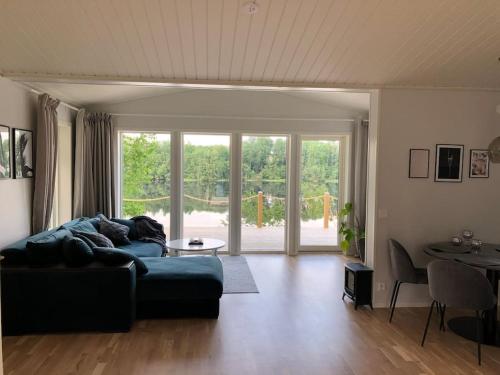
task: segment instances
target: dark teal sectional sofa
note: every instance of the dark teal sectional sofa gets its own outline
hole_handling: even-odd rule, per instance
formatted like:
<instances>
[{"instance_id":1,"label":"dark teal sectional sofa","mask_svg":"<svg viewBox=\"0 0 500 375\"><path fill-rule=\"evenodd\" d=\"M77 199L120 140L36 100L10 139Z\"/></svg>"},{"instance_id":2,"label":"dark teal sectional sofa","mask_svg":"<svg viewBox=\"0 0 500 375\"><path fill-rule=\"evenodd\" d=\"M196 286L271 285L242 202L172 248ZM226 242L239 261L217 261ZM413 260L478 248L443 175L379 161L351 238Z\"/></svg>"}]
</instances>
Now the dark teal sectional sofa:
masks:
<instances>
[{"instance_id":1,"label":"dark teal sectional sofa","mask_svg":"<svg viewBox=\"0 0 500 375\"><path fill-rule=\"evenodd\" d=\"M1 265L2 328L4 336L42 332L79 331L106 331L113 332L128 331L136 318L202 317L217 318L219 314L219 300L222 295L223 273L220 259L211 256L165 257L159 244L139 241L134 236L134 221L129 221L131 244L119 248L140 258L149 270L146 274L138 276L134 261L127 261L122 264L105 265L96 260L82 267L69 267L62 261L43 266L30 264L27 255L27 241L41 241L48 236L59 238L72 235L69 229L87 219L95 228L100 224L97 218L81 218L65 224L58 229L40 233L17 242L3 249L0 253L5 257Z\"/></svg>"}]
</instances>

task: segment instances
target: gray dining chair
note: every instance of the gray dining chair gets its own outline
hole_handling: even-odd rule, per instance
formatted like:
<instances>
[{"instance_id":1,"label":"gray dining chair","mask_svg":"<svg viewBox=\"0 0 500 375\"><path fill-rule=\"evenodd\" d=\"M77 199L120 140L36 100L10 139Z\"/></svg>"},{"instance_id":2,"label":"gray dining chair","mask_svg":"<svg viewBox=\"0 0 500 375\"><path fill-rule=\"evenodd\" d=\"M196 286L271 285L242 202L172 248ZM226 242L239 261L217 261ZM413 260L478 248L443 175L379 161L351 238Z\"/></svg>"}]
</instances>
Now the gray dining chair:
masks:
<instances>
[{"instance_id":1,"label":"gray dining chair","mask_svg":"<svg viewBox=\"0 0 500 375\"><path fill-rule=\"evenodd\" d=\"M431 297L433 301L430 308L426 325L421 344L423 347L434 307L436 303L442 305L441 314L441 325L443 325L445 310L446 307L452 307L461 309L474 310L476 314L477 325L476 327L477 349L478 362L481 366L481 347L484 312L493 308L496 303L496 298L494 294L493 289L487 278L479 271L472 267L455 261L445 260L437 260L432 262L428 265L429 289Z\"/></svg>"},{"instance_id":2,"label":"gray dining chair","mask_svg":"<svg viewBox=\"0 0 500 375\"><path fill-rule=\"evenodd\" d=\"M395 281L392 293L390 305L390 313L389 322L392 322L394 312L401 284L405 283L414 284L427 284L427 270L424 268L416 268L413 263L406 249L395 239L389 239L389 251L392 274Z\"/></svg>"}]
</instances>

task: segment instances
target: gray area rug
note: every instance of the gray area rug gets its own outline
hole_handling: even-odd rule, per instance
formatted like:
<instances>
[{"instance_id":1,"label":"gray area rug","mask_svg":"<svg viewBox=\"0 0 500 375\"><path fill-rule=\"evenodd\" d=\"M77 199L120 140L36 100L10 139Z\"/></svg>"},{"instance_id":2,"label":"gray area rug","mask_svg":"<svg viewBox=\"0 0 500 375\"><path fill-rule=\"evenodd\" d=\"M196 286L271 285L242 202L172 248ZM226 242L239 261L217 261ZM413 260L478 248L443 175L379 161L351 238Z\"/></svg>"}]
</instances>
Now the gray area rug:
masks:
<instances>
[{"instance_id":1,"label":"gray area rug","mask_svg":"<svg viewBox=\"0 0 500 375\"><path fill-rule=\"evenodd\" d=\"M222 263L224 275L223 292L225 294L248 293L259 293L259 292L248 264L246 258L242 256L221 256L220 259Z\"/></svg>"}]
</instances>

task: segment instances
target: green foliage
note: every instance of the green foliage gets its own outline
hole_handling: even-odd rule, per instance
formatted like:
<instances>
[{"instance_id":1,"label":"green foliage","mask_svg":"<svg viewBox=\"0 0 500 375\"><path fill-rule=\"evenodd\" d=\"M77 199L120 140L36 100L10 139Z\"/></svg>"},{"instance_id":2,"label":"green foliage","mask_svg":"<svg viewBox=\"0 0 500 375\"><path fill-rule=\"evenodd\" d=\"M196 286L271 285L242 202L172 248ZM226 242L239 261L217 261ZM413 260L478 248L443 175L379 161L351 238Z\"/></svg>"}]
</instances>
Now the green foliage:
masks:
<instances>
[{"instance_id":1,"label":"green foliage","mask_svg":"<svg viewBox=\"0 0 500 375\"><path fill-rule=\"evenodd\" d=\"M286 193L287 146L285 138L257 137L249 137L244 140L242 150L243 197L256 196L260 190L264 193L263 218L264 225L283 225L285 218L285 201ZM159 140L154 134L142 133L138 135L123 135L123 152L123 198L128 199L146 199L170 196L170 140ZM229 187L230 160L228 147L221 145L210 146L186 144L184 148L184 193L206 202L185 197L184 202L184 211L188 213L196 211L226 212L228 205L221 202L228 199ZM338 142L323 142L310 140L302 143L301 177L301 197L320 196L314 199L301 200L301 220L314 220L323 217L323 194L328 191L332 197L338 196ZM133 216L147 213L170 212L170 199L143 202L124 201L123 212L125 216ZM257 221L257 198L242 200L242 216L244 224L255 225ZM337 209L336 200L332 200L331 217L335 216ZM205 201L220 201L216 204L211 204Z\"/></svg>"},{"instance_id":2,"label":"green foliage","mask_svg":"<svg viewBox=\"0 0 500 375\"><path fill-rule=\"evenodd\" d=\"M351 226L348 221L351 215L353 208L353 203L347 202L342 209L340 209L338 214L340 222L339 231L340 236L341 235L342 239L340 243L340 247L344 252L348 251L351 245L352 241L357 241L361 239L365 238L365 234L364 230L360 227L358 219L356 217L354 218L355 224Z\"/></svg>"}]
</instances>

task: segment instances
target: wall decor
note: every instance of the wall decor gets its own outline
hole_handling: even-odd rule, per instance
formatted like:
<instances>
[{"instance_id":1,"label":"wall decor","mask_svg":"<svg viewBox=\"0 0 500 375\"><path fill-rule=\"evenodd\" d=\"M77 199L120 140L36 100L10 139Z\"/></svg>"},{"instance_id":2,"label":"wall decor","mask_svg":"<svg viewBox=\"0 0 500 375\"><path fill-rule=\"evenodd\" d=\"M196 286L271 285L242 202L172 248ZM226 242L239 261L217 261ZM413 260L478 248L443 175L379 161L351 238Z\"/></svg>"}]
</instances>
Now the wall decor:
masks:
<instances>
[{"instance_id":1,"label":"wall decor","mask_svg":"<svg viewBox=\"0 0 500 375\"><path fill-rule=\"evenodd\" d=\"M0 179L7 179L11 177L11 161L10 152L11 148L10 139L10 129L8 126L0 125Z\"/></svg>"},{"instance_id":2,"label":"wall decor","mask_svg":"<svg viewBox=\"0 0 500 375\"><path fill-rule=\"evenodd\" d=\"M489 155L489 150L475 149L471 149L470 152L469 178L489 178L489 164L490 160Z\"/></svg>"},{"instance_id":3,"label":"wall decor","mask_svg":"<svg viewBox=\"0 0 500 375\"><path fill-rule=\"evenodd\" d=\"M436 144L436 149L435 182L462 182L463 160L464 145L441 144Z\"/></svg>"},{"instance_id":4,"label":"wall decor","mask_svg":"<svg viewBox=\"0 0 500 375\"><path fill-rule=\"evenodd\" d=\"M410 149L409 164L409 178L429 178L429 163L430 149Z\"/></svg>"},{"instance_id":5,"label":"wall decor","mask_svg":"<svg viewBox=\"0 0 500 375\"><path fill-rule=\"evenodd\" d=\"M34 176L33 161L33 135L32 131L21 129L14 129L14 178L18 179L21 178L30 178Z\"/></svg>"}]
</instances>

